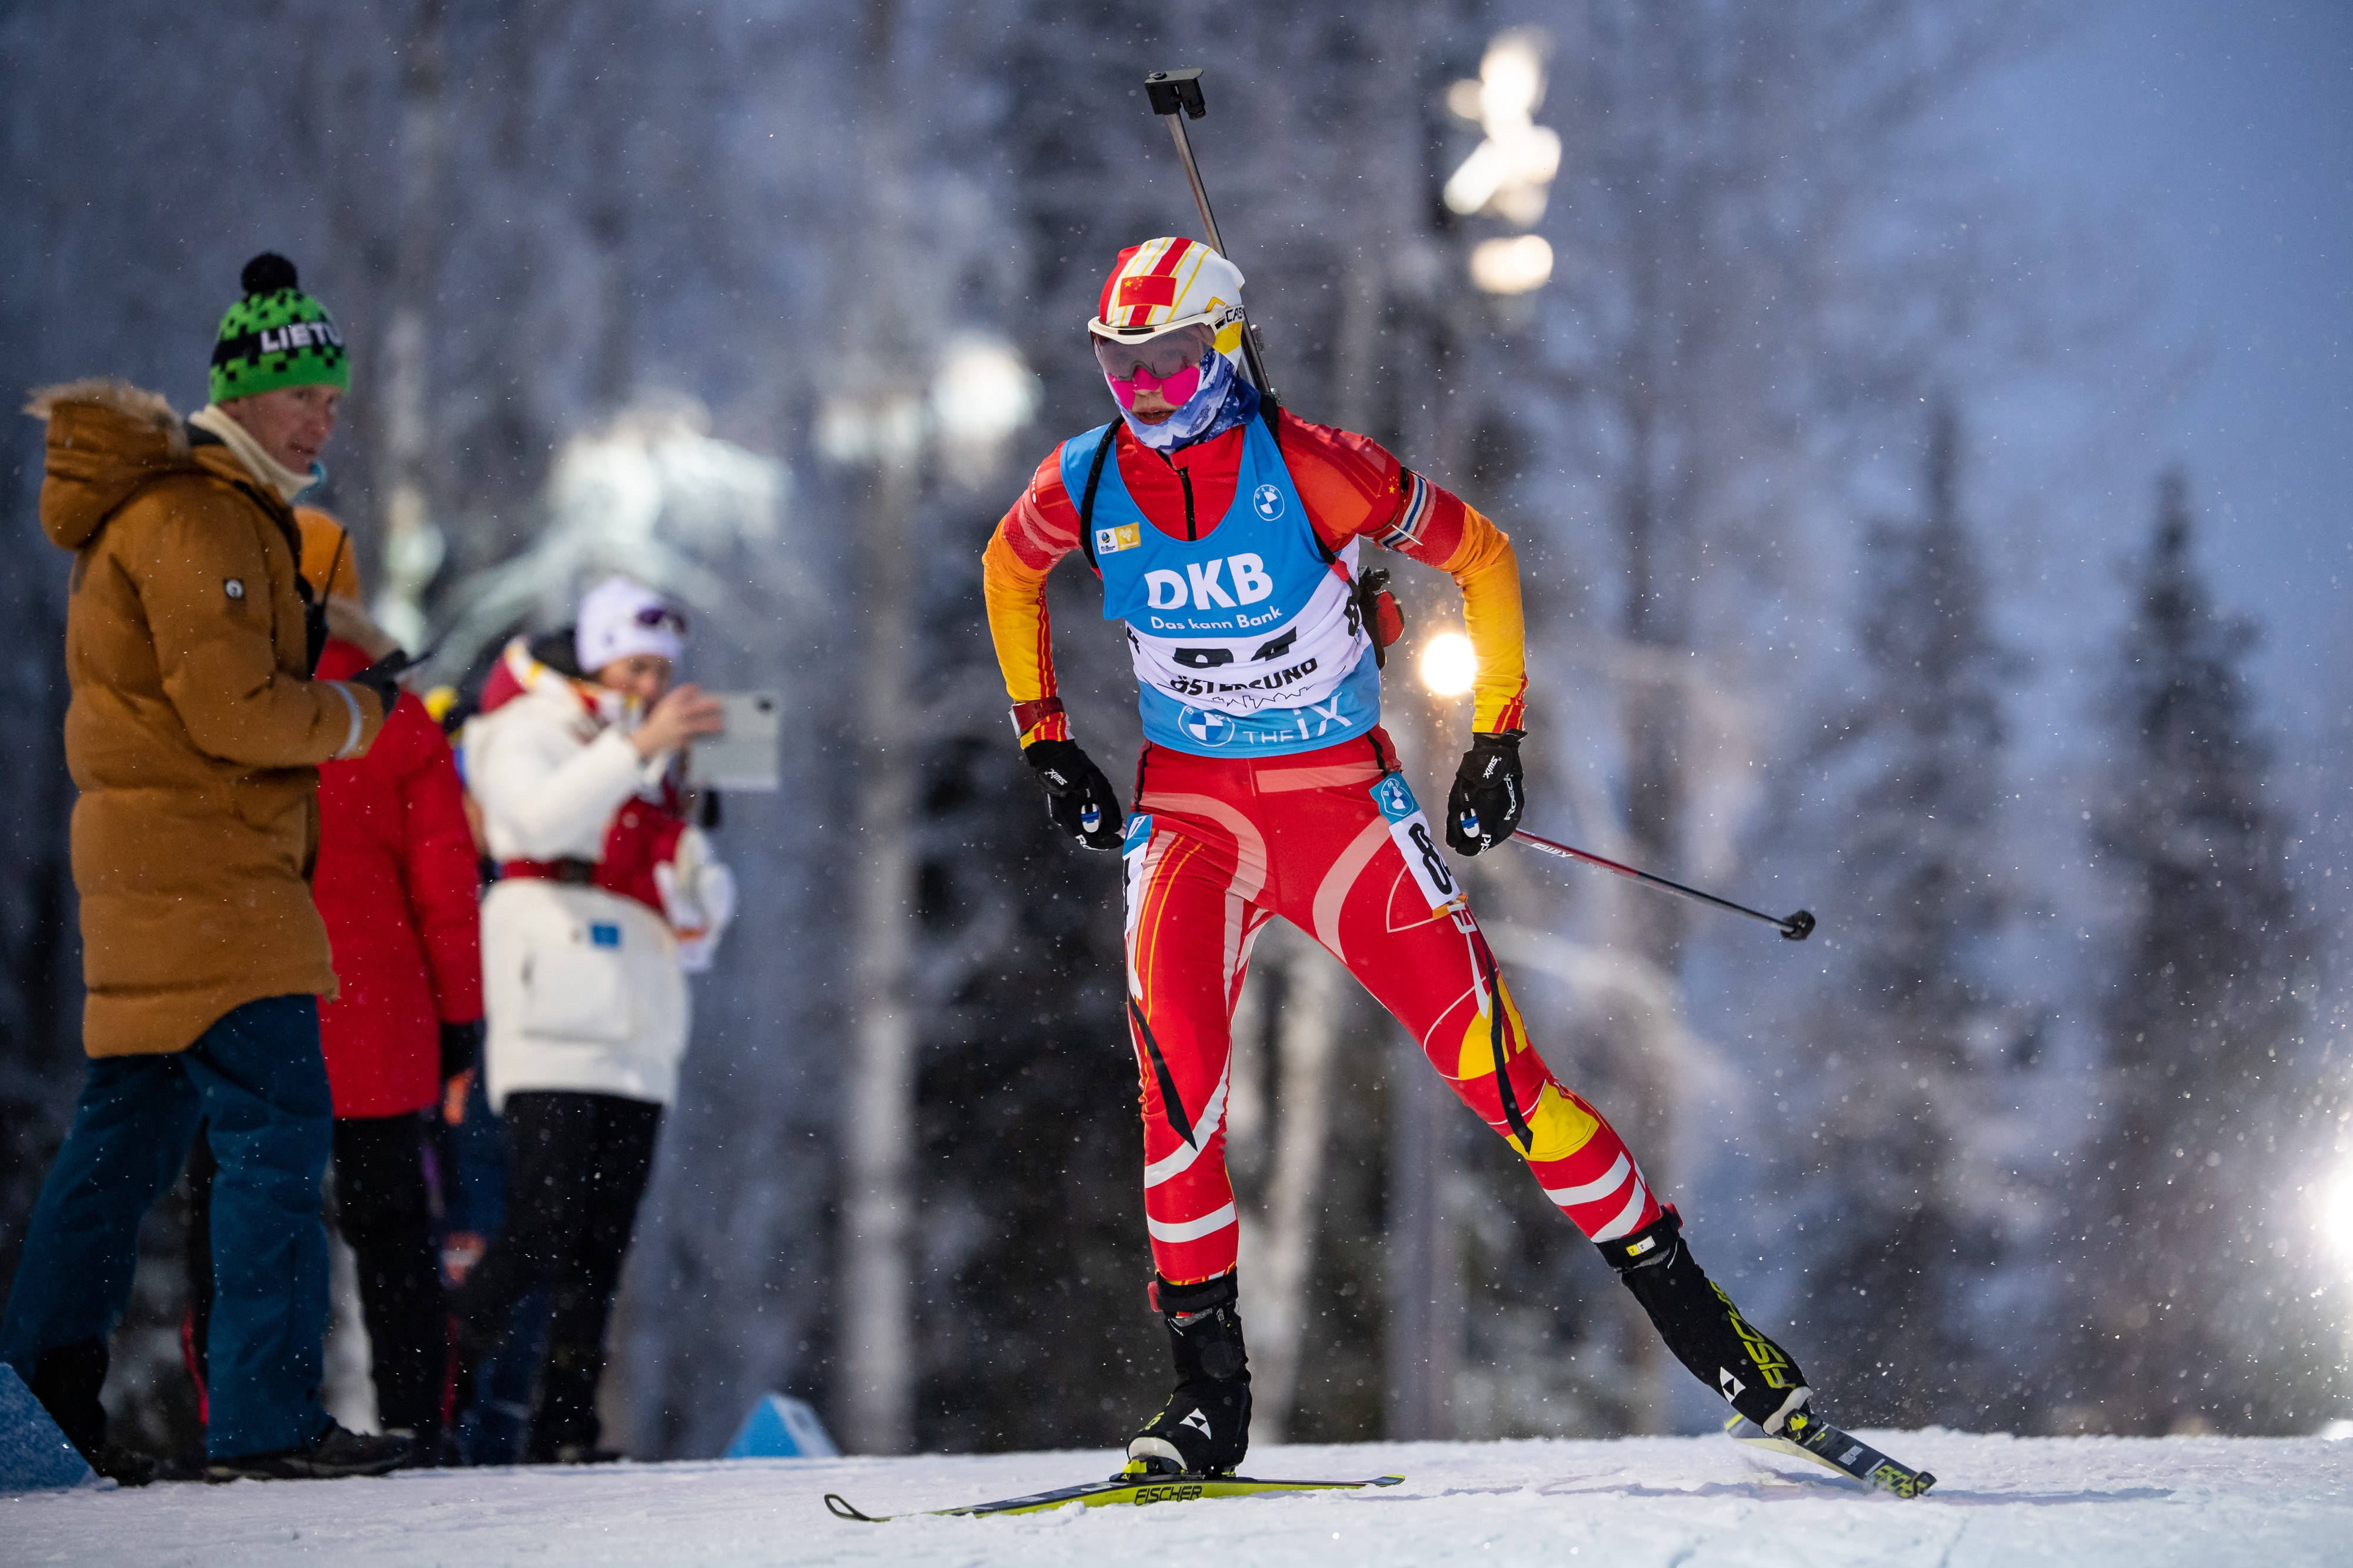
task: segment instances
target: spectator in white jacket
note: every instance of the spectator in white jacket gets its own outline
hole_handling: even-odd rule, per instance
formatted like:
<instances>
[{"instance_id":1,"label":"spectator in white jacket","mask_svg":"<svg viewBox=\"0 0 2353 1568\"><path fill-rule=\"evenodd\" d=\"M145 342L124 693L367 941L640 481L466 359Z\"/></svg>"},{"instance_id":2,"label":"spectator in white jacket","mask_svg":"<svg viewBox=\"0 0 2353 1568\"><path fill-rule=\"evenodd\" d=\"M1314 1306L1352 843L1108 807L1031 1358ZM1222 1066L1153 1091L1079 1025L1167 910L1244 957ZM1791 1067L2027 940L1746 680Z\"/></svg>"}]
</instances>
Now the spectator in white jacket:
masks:
<instances>
[{"instance_id":1,"label":"spectator in white jacket","mask_svg":"<svg viewBox=\"0 0 2353 1568\"><path fill-rule=\"evenodd\" d=\"M465 771L500 877L482 906L487 1089L509 1132L511 1187L504 1226L451 1300L463 1352L460 1391L471 1391L471 1364L501 1340L516 1304L537 1287L550 1289L549 1352L534 1405L526 1458L532 1462L581 1462L604 1457L594 1407L607 1321L650 1165L662 1110L673 1098L690 1023L685 973L704 967L735 902L732 879L683 813L676 763L691 739L722 729L721 705L691 685L670 686L684 645L685 619L648 588L615 576L585 596L575 629L506 648L462 741Z\"/></svg>"}]
</instances>

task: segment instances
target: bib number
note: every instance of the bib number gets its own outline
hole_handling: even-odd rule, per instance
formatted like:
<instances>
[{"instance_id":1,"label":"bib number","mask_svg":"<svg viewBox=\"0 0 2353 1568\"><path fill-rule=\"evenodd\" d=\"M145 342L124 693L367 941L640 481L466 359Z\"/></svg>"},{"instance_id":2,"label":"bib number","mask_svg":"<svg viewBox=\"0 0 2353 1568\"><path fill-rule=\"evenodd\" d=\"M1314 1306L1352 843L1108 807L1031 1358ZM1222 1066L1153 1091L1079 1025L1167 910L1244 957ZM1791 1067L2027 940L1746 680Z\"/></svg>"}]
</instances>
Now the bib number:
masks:
<instances>
[{"instance_id":1,"label":"bib number","mask_svg":"<svg viewBox=\"0 0 2353 1568\"><path fill-rule=\"evenodd\" d=\"M1391 773L1372 785L1369 792L1387 822L1391 837L1435 919L1463 906L1468 901L1437 846L1426 818L1401 773Z\"/></svg>"}]
</instances>

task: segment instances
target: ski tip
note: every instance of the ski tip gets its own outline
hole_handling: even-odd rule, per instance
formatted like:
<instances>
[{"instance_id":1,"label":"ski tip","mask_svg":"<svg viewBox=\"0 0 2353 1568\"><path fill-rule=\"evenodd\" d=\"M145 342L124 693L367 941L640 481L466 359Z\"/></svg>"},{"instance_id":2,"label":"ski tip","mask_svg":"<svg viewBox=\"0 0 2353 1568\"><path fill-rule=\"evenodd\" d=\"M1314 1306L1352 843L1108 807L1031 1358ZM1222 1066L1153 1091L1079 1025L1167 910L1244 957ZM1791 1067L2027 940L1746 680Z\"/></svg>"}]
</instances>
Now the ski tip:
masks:
<instances>
[{"instance_id":1,"label":"ski tip","mask_svg":"<svg viewBox=\"0 0 2353 1568\"><path fill-rule=\"evenodd\" d=\"M847 1521L868 1522L882 1521L860 1510L838 1494L827 1493L822 1498L828 1511L835 1517Z\"/></svg>"},{"instance_id":2,"label":"ski tip","mask_svg":"<svg viewBox=\"0 0 2353 1568\"><path fill-rule=\"evenodd\" d=\"M1400 1475L1385 1475L1372 1479L1367 1485L1385 1488L1403 1484L1405 1478Z\"/></svg>"},{"instance_id":3,"label":"ski tip","mask_svg":"<svg viewBox=\"0 0 2353 1568\"><path fill-rule=\"evenodd\" d=\"M1924 1495L1936 1484L1937 1478L1932 1473L1923 1470L1915 1473L1908 1484L1900 1489L1893 1489L1900 1498L1910 1499Z\"/></svg>"}]
</instances>

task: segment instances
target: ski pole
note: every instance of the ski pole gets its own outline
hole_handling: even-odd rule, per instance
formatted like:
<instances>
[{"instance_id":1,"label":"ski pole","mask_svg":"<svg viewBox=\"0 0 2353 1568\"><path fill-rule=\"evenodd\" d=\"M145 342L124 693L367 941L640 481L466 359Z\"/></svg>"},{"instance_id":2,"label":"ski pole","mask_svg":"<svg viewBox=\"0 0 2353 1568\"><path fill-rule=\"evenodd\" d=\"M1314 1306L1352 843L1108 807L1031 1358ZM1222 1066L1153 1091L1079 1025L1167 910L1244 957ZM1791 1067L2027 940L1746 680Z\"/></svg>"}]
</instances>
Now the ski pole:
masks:
<instances>
[{"instance_id":1,"label":"ski pole","mask_svg":"<svg viewBox=\"0 0 2353 1568\"><path fill-rule=\"evenodd\" d=\"M1804 941L1816 927L1816 919L1809 910L1799 910L1786 917L1778 918L1619 862L1518 829L1510 839L1557 858L1586 862L1621 876L1774 926L1786 940ZM1475 824L1475 818L1466 816L1467 824Z\"/></svg>"},{"instance_id":2,"label":"ski pole","mask_svg":"<svg viewBox=\"0 0 2353 1568\"><path fill-rule=\"evenodd\" d=\"M1198 120L1207 114L1200 81L1200 68L1150 72L1145 79L1151 110L1166 120L1191 187L1210 247L1221 256L1231 258L1221 239L1183 121L1187 117ZM1242 324L1242 353L1252 382L1263 396L1279 403L1280 399L1268 376L1257 334L1245 315Z\"/></svg>"}]
</instances>

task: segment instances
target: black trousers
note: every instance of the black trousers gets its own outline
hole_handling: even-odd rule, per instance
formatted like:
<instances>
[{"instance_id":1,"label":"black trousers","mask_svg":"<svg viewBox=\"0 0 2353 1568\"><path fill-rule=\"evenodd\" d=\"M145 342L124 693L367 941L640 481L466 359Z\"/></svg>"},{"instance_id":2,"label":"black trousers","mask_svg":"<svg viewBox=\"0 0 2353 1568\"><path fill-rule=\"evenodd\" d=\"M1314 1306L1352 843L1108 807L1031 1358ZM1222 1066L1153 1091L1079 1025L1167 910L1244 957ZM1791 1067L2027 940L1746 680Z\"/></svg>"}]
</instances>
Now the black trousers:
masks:
<instances>
[{"instance_id":1,"label":"black trousers","mask_svg":"<svg viewBox=\"0 0 2353 1568\"><path fill-rule=\"evenodd\" d=\"M593 1406L609 1313L651 1166L662 1107L607 1094L523 1090L508 1096L503 1110L510 1151L508 1205L502 1228L452 1299L452 1308L477 1343L495 1343L519 1301L537 1287L549 1289L548 1359L533 1420L531 1458L551 1458L560 1447L594 1446L596 1435Z\"/></svg>"},{"instance_id":2,"label":"black trousers","mask_svg":"<svg viewBox=\"0 0 2353 1568\"><path fill-rule=\"evenodd\" d=\"M444 1394L450 1369L448 1329L423 1154L426 1123L414 1113L383 1118L336 1119L332 1127L336 1226L357 1259L363 1320L369 1334L379 1423L387 1428L406 1428L431 1441L442 1429ZM200 1377L212 1290L208 1194L215 1167L206 1140L197 1139L188 1168L193 1195L188 1248L195 1357Z\"/></svg>"}]
</instances>

